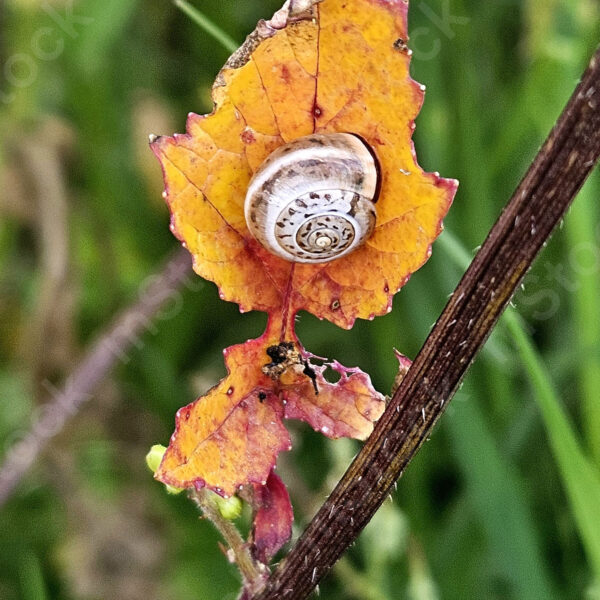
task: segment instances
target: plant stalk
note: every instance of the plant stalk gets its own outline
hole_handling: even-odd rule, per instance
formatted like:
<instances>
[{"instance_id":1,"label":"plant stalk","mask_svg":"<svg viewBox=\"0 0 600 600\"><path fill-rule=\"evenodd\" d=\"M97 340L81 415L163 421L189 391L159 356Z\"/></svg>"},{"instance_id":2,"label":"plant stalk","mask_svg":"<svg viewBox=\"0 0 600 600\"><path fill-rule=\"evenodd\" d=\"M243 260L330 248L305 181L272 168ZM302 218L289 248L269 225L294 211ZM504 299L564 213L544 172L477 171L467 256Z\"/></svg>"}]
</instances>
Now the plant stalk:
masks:
<instances>
[{"instance_id":1,"label":"plant stalk","mask_svg":"<svg viewBox=\"0 0 600 600\"><path fill-rule=\"evenodd\" d=\"M203 515L210 520L221 535L233 553L233 560L242 574L245 590L252 592L261 588L268 573L268 569L252 557L249 544L245 541L236 527L232 522L221 515L213 492L205 489L197 490L191 488L188 493L189 497L200 509Z\"/></svg>"}]
</instances>

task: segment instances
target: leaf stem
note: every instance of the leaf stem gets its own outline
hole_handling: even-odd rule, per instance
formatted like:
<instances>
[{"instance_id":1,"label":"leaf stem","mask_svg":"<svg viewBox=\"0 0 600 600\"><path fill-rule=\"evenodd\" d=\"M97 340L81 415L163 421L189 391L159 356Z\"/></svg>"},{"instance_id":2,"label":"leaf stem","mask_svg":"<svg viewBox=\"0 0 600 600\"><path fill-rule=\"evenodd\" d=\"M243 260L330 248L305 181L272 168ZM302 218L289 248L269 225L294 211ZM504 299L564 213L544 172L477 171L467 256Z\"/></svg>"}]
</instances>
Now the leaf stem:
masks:
<instances>
[{"instance_id":1,"label":"leaf stem","mask_svg":"<svg viewBox=\"0 0 600 600\"><path fill-rule=\"evenodd\" d=\"M185 0L173 0L175 6L188 16L207 33L220 43L222 47L231 53L235 52L239 46L228 34L205 15Z\"/></svg>"},{"instance_id":2,"label":"leaf stem","mask_svg":"<svg viewBox=\"0 0 600 600\"><path fill-rule=\"evenodd\" d=\"M254 593L262 588L268 575L268 569L252 557L249 544L245 541L236 527L232 522L221 515L216 502L214 493L206 489L196 490L191 488L188 493L189 497L199 508L204 516L210 520L221 535L233 553L234 561L243 577L244 585L244 590L250 593Z\"/></svg>"}]
</instances>

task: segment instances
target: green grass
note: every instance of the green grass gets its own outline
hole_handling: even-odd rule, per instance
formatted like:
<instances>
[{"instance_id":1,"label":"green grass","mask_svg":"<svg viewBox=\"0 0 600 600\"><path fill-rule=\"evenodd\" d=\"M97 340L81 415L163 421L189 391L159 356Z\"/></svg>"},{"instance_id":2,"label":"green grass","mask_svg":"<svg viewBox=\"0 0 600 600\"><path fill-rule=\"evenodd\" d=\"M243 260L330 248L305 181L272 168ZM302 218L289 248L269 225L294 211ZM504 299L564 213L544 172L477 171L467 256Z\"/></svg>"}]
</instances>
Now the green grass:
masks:
<instances>
[{"instance_id":1,"label":"green grass","mask_svg":"<svg viewBox=\"0 0 600 600\"><path fill-rule=\"evenodd\" d=\"M218 26L209 19L201 12L195 8L188 2L184 0L174 0L174 4L186 14L210 36L214 38L221 46L231 53L235 52L239 46L238 44Z\"/></svg>"},{"instance_id":2,"label":"green grass","mask_svg":"<svg viewBox=\"0 0 600 600\"><path fill-rule=\"evenodd\" d=\"M508 331L519 354L524 371L527 375L544 422L549 440L590 565L597 581L600 581L600 525L596 517L597 509L600 504L600 473L583 449L563 408L553 385L552 380L521 320L513 309L509 308L502 318L500 326ZM464 268L469 264L469 254L452 235L446 232L439 241L450 253L455 263ZM531 541L519 545L528 550L527 554L518 559L512 574L537 555L536 544ZM510 500L517 500L519 496L516 491L500 502L503 508L509 508L507 515L514 517L524 510L521 502L510 508ZM481 449L488 440L475 441L472 436L459 436L456 440L459 445L469 442L472 450ZM513 484L507 477L505 481L489 482L498 490L507 491ZM514 526L512 538L527 531L527 524L523 522ZM526 566L524 573L540 574L540 567ZM581 371L584 384L588 383L587 361ZM505 533L509 532L508 518L497 524L504 529ZM498 476L506 466L498 464L492 471ZM532 584L534 595L539 594L543 584ZM472 422L480 417L473 412L468 419ZM486 424L480 423L478 430L483 431ZM494 510L487 510L486 515L494 515ZM523 578L522 581L532 582L532 578ZM526 592L522 591L519 597L526 597ZM589 329L595 330L593 323ZM583 223L575 223L581 227ZM575 243L581 243L578 238ZM548 598L549 593L543 595Z\"/></svg>"},{"instance_id":3,"label":"green grass","mask_svg":"<svg viewBox=\"0 0 600 600\"><path fill-rule=\"evenodd\" d=\"M37 402L32 365L41 355L48 359L43 372L57 382L118 309L136 298L138 287L176 244L169 231L158 165L146 146L147 134L183 131L186 113L211 111L209 89L220 66L260 18L269 17L281 2L178 2L185 13L169 2L84 2L75 3L74 13L94 20L76 26L76 36L52 29L65 48L55 60L39 60L31 47L37 31L56 23L35 4L14 2L0 8L0 64L15 55L32 56L37 74L26 87L11 86L0 69L0 90L15 97L0 106L0 173L4 199L0 204L0 442L3 449L25 428ZM403 477L394 496L332 577L321 585L321 597L336 600L357 597L390 598L582 599L600 577L600 319L600 277L599 178L596 172L515 296L516 309L506 313L434 434ZM207 283L194 290L184 289L171 318L157 321L110 381L53 445L0 514L0 597L4 599L124 597L120 585L134 584L141 597L215 600L236 597L236 572L218 550L216 535L184 498L167 496L148 474L142 457L153 443L167 443L176 411L223 376L222 348L262 333L264 314L240 315L235 305L219 301L215 286ZM303 314L298 331L308 350L367 370L380 390L388 391L396 368L392 346L414 357L476 247L480 244L566 102L600 36L600 11L593 0L484 3L467 0L413 2L409 14L414 54L411 74L428 89L414 137L420 165L462 182L431 259L396 297L392 314L344 331ZM70 298L55 308L57 330L32 351L35 312L46 275L39 266L46 247L35 218L45 195L35 191L35 174L25 169L22 148L34 144L52 148L65 137L57 158L68 203ZM354 451L297 426L292 463L319 500L332 472L342 469ZM444 8L468 21L439 27ZM304 523L306 497L294 495L299 527ZM89 533L91 523L110 534L106 546ZM387 530L397 532L398 542L383 537ZM281 467L284 480L295 476Z\"/></svg>"}]
</instances>

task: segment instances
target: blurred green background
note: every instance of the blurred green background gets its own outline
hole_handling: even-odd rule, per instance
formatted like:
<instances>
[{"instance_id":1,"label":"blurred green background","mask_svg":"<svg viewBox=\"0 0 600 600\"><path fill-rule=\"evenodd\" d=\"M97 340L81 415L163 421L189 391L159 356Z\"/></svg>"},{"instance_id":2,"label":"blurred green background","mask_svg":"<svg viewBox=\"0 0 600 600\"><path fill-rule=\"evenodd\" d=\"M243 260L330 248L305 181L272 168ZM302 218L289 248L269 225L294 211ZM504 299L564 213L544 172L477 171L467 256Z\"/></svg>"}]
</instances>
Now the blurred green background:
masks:
<instances>
[{"instance_id":1,"label":"blurred green background","mask_svg":"<svg viewBox=\"0 0 600 600\"><path fill-rule=\"evenodd\" d=\"M0 1L0 458L38 415L50 381L59 388L84 351L120 309L139 298L139 290L178 244L169 231L159 166L147 146L148 133L183 132L187 112L210 112L210 85L229 53L167 0ZM600 577L600 181L596 173L587 183L567 218L531 271L514 303L526 322L526 336L514 316L494 333L436 430L400 482L398 488L336 570L320 586L325 599L561 599L600 598L593 576ZM196 279L181 294L168 317L156 322L94 396L56 438L0 512L0 597L4 600L82 599L234 599L239 586L235 570L217 548L218 537L185 497L169 497L146 469L143 457L152 443L168 443L176 409L208 389L224 374L221 349L262 333L264 314L240 315L235 305L219 301L215 285ZM412 0L409 16L414 77L428 88L414 138L421 166L461 180L460 188L432 257L397 296L392 314L344 331L302 314L298 332L308 350L369 372L378 390L389 391L396 369L393 346L413 359L463 271L459 260L481 243L563 107L600 38L600 8L595 0ZM358 449L352 441L329 442L301 425L292 425L295 449L281 460L279 471L292 491L298 533ZM280 0L196 0L195 5L235 39L241 41L261 17L270 17Z\"/></svg>"}]
</instances>

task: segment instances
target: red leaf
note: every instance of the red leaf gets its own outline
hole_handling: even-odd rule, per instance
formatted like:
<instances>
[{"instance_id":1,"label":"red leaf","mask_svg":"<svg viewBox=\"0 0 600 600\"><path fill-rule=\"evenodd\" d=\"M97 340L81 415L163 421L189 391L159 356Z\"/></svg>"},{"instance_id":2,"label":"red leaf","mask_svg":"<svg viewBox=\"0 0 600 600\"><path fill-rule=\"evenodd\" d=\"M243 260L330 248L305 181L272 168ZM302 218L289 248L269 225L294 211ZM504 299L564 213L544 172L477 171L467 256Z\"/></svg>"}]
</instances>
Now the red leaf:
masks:
<instances>
[{"instance_id":1,"label":"red leaf","mask_svg":"<svg viewBox=\"0 0 600 600\"><path fill-rule=\"evenodd\" d=\"M309 381L283 388L283 397L285 401L284 414L286 418L305 421L314 429L333 439L348 437L359 439L365 439L371 431L371 423L379 418L384 408L383 397L372 387L370 377L365 373L356 368L346 368L335 360L328 365L341 376L340 380L333 384L326 381L322 374L326 367L313 367L317 373L316 381L319 393L315 394Z\"/></svg>"},{"instance_id":2,"label":"red leaf","mask_svg":"<svg viewBox=\"0 0 600 600\"><path fill-rule=\"evenodd\" d=\"M254 503L255 511L253 531L253 550L256 558L266 564L286 542L290 539L292 531L293 513L291 502L286 488L282 481L272 470L265 485L254 485Z\"/></svg>"}]
</instances>

